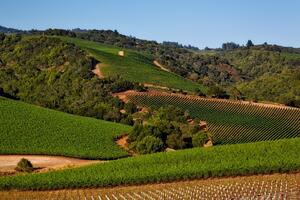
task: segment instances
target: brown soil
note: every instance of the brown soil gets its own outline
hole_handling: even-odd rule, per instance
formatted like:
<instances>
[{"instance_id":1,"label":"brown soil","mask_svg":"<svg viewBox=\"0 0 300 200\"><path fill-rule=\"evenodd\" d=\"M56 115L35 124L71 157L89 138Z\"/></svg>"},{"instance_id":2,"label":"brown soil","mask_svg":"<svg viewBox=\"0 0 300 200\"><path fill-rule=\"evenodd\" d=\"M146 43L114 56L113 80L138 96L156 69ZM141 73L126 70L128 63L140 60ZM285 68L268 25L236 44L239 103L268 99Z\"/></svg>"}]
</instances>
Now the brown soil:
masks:
<instances>
[{"instance_id":1,"label":"brown soil","mask_svg":"<svg viewBox=\"0 0 300 200\"><path fill-rule=\"evenodd\" d=\"M129 153L129 155L133 156L137 156L138 154L133 151L129 149L129 145L127 141L128 139L128 135L124 135L122 136L118 139L117 140L116 142L118 145Z\"/></svg>"},{"instance_id":2,"label":"brown soil","mask_svg":"<svg viewBox=\"0 0 300 200\"><path fill-rule=\"evenodd\" d=\"M169 72L171 71L165 67L158 62L159 61L154 60L153 63L154 65L158 67L162 70Z\"/></svg>"},{"instance_id":3,"label":"brown soil","mask_svg":"<svg viewBox=\"0 0 300 200\"><path fill-rule=\"evenodd\" d=\"M123 148L127 150L128 150L128 145L127 138L128 140L128 135L125 135L123 136L116 141L117 144Z\"/></svg>"},{"instance_id":4,"label":"brown soil","mask_svg":"<svg viewBox=\"0 0 300 200\"><path fill-rule=\"evenodd\" d=\"M9 175L14 174L17 172L13 169L17 166L17 164L22 158L26 158L27 159L32 163L34 168L36 172L47 172L45 171L60 169L72 167L76 167L90 164L103 162L105 161L93 160L88 160L72 158L68 157L58 156L54 156L32 155L0 155L0 174L3 175Z\"/></svg>"},{"instance_id":5,"label":"brown soil","mask_svg":"<svg viewBox=\"0 0 300 200\"><path fill-rule=\"evenodd\" d=\"M100 69L100 63L98 63L95 68L96 69L92 70L93 73L99 77L99 79L104 79L105 78L103 74Z\"/></svg>"},{"instance_id":6,"label":"brown soil","mask_svg":"<svg viewBox=\"0 0 300 200\"><path fill-rule=\"evenodd\" d=\"M159 183L131 186L121 186L106 188L78 189L69 189L46 191L18 191L14 190L10 191L0 191L1 199L40 199L40 197L44 197L47 199L60 199L64 196L64 199L123 199L124 196L130 199L142 199L135 196L134 193L142 195L142 193L152 194L149 191L155 192L159 195L153 196L155 198L148 198L144 196L144 199L159 199L156 197L161 197L161 199L196 199L194 195L198 193L195 189L201 189L201 187L205 188L206 198L200 198L203 199L249 199L250 196L256 199L270 199L266 196L271 192L275 192L288 198L281 198L277 195L278 199L299 199L300 189L299 181L300 179L300 173L295 173L293 174L279 174L263 175L243 176L223 178L214 178L185 181L178 181L167 183ZM177 197L169 196L169 195L175 192ZM161 192L166 194L167 196L160 195L160 191ZM223 196L216 196L216 192L220 195L223 194ZM215 188L213 192L209 188ZM133 198L128 195L134 196Z\"/></svg>"}]
</instances>

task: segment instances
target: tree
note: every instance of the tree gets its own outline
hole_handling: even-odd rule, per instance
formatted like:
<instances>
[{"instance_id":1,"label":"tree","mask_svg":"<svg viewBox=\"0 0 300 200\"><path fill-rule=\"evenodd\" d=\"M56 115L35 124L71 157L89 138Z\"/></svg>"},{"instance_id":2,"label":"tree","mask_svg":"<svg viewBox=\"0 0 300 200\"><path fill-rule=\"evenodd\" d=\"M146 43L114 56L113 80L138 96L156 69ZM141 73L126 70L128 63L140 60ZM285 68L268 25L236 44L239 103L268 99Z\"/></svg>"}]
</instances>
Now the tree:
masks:
<instances>
[{"instance_id":1,"label":"tree","mask_svg":"<svg viewBox=\"0 0 300 200\"><path fill-rule=\"evenodd\" d=\"M209 88L207 93L214 98L221 98L228 99L229 97L229 95L221 88L217 86L213 86Z\"/></svg>"},{"instance_id":2,"label":"tree","mask_svg":"<svg viewBox=\"0 0 300 200\"><path fill-rule=\"evenodd\" d=\"M249 48L255 45L253 43L251 40L248 40L246 44L246 47Z\"/></svg>"},{"instance_id":3,"label":"tree","mask_svg":"<svg viewBox=\"0 0 300 200\"><path fill-rule=\"evenodd\" d=\"M207 141L208 140L208 136L207 134L203 132L198 132L200 133L195 133L197 134L193 135L192 139L193 147L200 147L204 146L204 145Z\"/></svg>"},{"instance_id":4,"label":"tree","mask_svg":"<svg viewBox=\"0 0 300 200\"><path fill-rule=\"evenodd\" d=\"M3 41L5 38L5 34L4 33L0 33L0 41Z\"/></svg>"},{"instance_id":5,"label":"tree","mask_svg":"<svg viewBox=\"0 0 300 200\"><path fill-rule=\"evenodd\" d=\"M222 49L225 50L231 50L239 48L239 45L233 42L229 42L227 43L223 43L222 45Z\"/></svg>"},{"instance_id":6,"label":"tree","mask_svg":"<svg viewBox=\"0 0 300 200\"><path fill-rule=\"evenodd\" d=\"M18 163L16 168L15 169L16 171L25 172L31 172L33 171L33 167L32 163L28 160L24 158L22 158Z\"/></svg>"},{"instance_id":7,"label":"tree","mask_svg":"<svg viewBox=\"0 0 300 200\"><path fill-rule=\"evenodd\" d=\"M140 154L146 154L158 152L162 150L164 146L162 140L153 136L146 136L137 144L136 149Z\"/></svg>"},{"instance_id":8,"label":"tree","mask_svg":"<svg viewBox=\"0 0 300 200\"><path fill-rule=\"evenodd\" d=\"M167 138L166 143L169 148L176 149L183 149L185 147L185 143L182 138L179 134L171 134L167 136Z\"/></svg>"},{"instance_id":9,"label":"tree","mask_svg":"<svg viewBox=\"0 0 300 200\"><path fill-rule=\"evenodd\" d=\"M130 114L134 113L138 111L137 107L134 103L130 102L129 102L125 104L124 108L126 112Z\"/></svg>"}]
</instances>

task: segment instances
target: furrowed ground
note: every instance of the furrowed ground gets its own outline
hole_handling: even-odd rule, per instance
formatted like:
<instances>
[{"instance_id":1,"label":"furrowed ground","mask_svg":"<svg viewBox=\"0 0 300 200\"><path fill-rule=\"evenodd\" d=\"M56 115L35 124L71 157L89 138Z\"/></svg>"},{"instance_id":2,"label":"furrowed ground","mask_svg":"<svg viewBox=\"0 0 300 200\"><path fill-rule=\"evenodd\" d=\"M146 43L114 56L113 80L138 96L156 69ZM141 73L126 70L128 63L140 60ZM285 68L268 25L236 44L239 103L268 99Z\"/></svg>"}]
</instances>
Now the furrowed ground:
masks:
<instances>
[{"instance_id":1,"label":"furrowed ground","mask_svg":"<svg viewBox=\"0 0 300 200\"><path fill-rule=\"evenodd\" d=\"M268 106L264 106L248 102L243 102L222 100L201 98L193 96L188 96L164 93L160 92L139 92L130 92L122 94L129 100L140 106L156 108L167 105L173 105L188 111L192 117L196 117L207 122L208 130L212 133L214 142L216 144L227 144L242 143L287 138L300 137L300 109L287 107L281 107L272 105Z\"/></svg>"},{"instance_id":2,"label":"furrowed ground","mask_svg":"<svg viewBox=\"0 0 300 200\"><path fill-rule=\"evenodd\" d=\"M230 145L223 145L206 148L196 148L171 152L159 153L134 157L126 158L74 169L70 169L40 174L30 174L5 177L0 177L0 189L5 190L13 189L30 190L44 190L68 188L79 188L104 187L121 185L166 182L191 179L228 176L246 175L253 174L266 174L278 172L288 172L300 170L300 138L282 140Z\"/></svg>"},{"instance_id":3,"label":"furrowed ground","mask_svg":"<svg viewBox=\"0 0 300 200\"><path fill-rule=\"evenodd\" d=\"M296 199L300 194L300 173L294 174L284 174L262 175L228 178L187 181L161 184L151 184L139 186L124 186L111 188L63 190L34 192L30 191L8 191L0 192L1 197L5 200L38 199L42 196L46 199L85 199L89 200L102 199L137 199L137 200L141 199L145 200L164 199L172 200L177 199L211 199L215 198L222 199L243 199L247 198L251 199L255 198L260 199Z\"/></svg>"},{"instance_id":4,"label":"furrowed ground","mask_svg":"<svg viewBox=\"0 0 300 200\"><path fill-rule=\"evenodd\" d=\"M130 81L151 84L159 86L164 86L169 88L186 90L189 91L195 91L196 89L200 89L205 92L207 88L190 80L184 78L176 74L162 70L153 64L153 59L149 56L143 54L132 50L119 48L117 47L89 41L75 38L64 37L60 39L72 43L85 50L98 60L100 61L101 71L104 76L116 75L117 74L123 78ZM124 56L119 56L117 52L124 50L125 54Z\"/></svg>"},{"instance_id":5,"label":"furrowed ground","mask_svg":"<svg viewBox=\"0 0 300 200\"><path fill-rule=\"evenodd\" d=\"M130 126L84 117L77 116L43 108L25 103L4 98L0 98L0 154L30 154L53 155L59 155L92 159L114 159L128 156L127 152L121 149L114 141L116 137L131 130Z\"/></svg>"}]
</instances>

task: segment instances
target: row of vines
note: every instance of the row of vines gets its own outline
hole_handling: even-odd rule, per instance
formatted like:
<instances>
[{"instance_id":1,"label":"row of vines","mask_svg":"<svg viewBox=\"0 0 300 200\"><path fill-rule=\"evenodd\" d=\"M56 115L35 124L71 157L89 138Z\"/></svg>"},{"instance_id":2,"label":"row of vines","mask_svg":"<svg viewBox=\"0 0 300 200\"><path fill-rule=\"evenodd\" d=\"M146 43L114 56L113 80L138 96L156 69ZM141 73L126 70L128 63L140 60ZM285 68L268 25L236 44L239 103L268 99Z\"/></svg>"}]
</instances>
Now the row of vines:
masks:
<instances>
[{"instance_id":1,"label":"row of vines","mask_svg":"<svg viewBox=\"0 0 300 200\"><path fill-rule=\"evenodd\" d=\"M159 93L133 93L128 95L129 100L141 106L147 107L158 108L165 105L173 105L188 111L192 117L196 117L207 122L209 131L212 133L215 144L229 144L251 142L269 140L273 140L285 138L291 138L300 136L300 109L285 107L267 107L249 103L239 102L214 100L201 98L191 98L179 95Z\"/></svg>"}]
</instances>

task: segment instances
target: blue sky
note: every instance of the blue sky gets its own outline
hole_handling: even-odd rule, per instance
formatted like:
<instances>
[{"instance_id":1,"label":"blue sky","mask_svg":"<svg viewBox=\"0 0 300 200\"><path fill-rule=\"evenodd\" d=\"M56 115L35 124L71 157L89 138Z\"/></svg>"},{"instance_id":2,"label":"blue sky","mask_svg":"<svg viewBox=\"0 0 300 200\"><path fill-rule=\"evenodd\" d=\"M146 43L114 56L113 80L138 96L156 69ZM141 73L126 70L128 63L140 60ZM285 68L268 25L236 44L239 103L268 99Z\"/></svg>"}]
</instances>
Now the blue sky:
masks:
<instances>
[{"instance_id":1,"label":"blue sky","mask_svg":"<svg viewBox=\"0 0 300 200\"><path fill-rule=\"evenodd\" d=\"M67 28L106 29L118 30L121 33L134 36L140 38L161 41L176 41L185 44L191 44L202 48L206 46L211 47L220 47L223 42L231 41L243 44L249 39L256 43L268 42L288 46L300 47L300 0L1 0L0 25L16 28L25 29Z\"/></svg>"}]
</instances>

